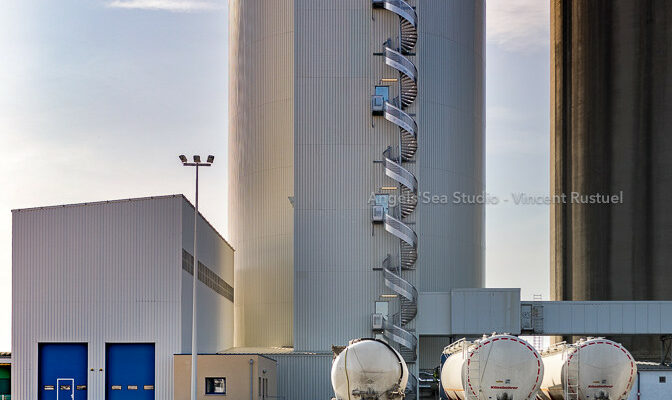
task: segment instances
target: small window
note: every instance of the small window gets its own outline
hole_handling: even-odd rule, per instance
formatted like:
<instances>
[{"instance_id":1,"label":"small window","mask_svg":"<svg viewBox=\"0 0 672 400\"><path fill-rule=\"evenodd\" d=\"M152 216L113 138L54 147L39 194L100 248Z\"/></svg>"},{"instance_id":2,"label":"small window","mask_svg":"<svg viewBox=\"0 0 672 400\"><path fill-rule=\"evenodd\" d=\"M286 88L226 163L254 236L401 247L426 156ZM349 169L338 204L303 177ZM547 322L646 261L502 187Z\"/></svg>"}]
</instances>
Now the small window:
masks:
<instances>
[{"instance_id":1,"label":"small window","mask_svg":"<svg viewBox=\"0 0 672 400\"><path fill-rule=\"evenodd\" d=\"M383 97L385 101L389 101L389 86L376 86L375 89L375 95Z\"/></svg>"},{"instance_id":2,"label":"small window","mask_svg":"<svg viewBox=\"0 0 672 400\"><path fill-rule=\"evenodd\" d=\"M226 395L226 378L222 377L206 377L205 380L205 394L211 394Z\"/></svg>"},{"instance_id":3,"label":"small window","mask_svg":"<svg viewBox=\"0 0 672 400\"><path fill-rule=\"evenodd\" d=\"M375 304L375 313L380 314L381 314L385 317L388 317L389 313L389 303L386 301L376 301Z\"/></svg>"},{"instance_id":4,"label":"small window","mask_svg":"<svg viewBox=\"0 0 672 400\"><path fill-rule=\"evenodd\" d=\"M389 194L375 194L375 204L383 207L384 213L389 213L390 198Z\"/></svg>"},{"instance_id":5,"label":"small window","mask_svg":"<svg viewBox=\"0 0 672 400\"><path fill-rule=\"evenodd\" d=\"M659 383L666 383L666 376L659 376Z\"/></svg>"}]
</instances>

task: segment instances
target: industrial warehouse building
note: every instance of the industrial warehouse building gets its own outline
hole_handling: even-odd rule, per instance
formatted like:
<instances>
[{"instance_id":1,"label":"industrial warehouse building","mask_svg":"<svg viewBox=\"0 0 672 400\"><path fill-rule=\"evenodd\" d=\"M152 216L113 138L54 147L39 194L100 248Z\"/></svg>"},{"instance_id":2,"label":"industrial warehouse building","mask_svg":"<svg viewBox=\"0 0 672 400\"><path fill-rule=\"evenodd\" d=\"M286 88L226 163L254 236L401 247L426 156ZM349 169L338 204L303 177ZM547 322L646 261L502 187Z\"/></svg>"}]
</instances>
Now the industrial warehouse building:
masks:
<instances>
[{"instance_id":1,"label":"industrial warehouse building","mask_svg":"<svg viewBox=\"0 0 672 400\"><path fill-rule=\"evenodd\" d=\"M168 196L13 210L12 393L14 399L53 399L71 397L75 400L90 399L173 399L173 355L191 352L192 293L194 208L181 194ZM203 217L199 216L197 227L199 240L198 333L198 352L213 353L233 346L233 249Z\"/></svg>"},{"instance_id":2,"label":"industrial warehouse building","mask_svg":"<svg viewBox=\"0 0 672 400\"><path fill-rule=\"evenodd\" d=\"M635 383L628 399L631 400L667 400L672 398L672 368L671 366L653 362L637 362L637 376Z\"/></svg>"}]
</instances>

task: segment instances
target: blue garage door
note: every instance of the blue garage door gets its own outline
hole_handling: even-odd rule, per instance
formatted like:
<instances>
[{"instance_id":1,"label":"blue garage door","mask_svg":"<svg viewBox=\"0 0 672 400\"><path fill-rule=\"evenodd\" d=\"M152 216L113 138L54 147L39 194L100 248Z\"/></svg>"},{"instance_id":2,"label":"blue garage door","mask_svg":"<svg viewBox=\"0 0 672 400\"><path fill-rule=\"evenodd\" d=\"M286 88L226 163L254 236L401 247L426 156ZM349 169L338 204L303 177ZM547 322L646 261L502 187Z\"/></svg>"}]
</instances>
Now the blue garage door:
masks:
<instances>
[{"instance_id":1,"label":"blue garage door","mask_svg":"<svg viewBox=\"0 0 672 400\"><path fill-rule=\"evenodd\" d=\"M106 348L106 400L149 400L154 399L155 355L154 343L133 343L113 344L109 343Z\"/></svg>"},{"instance_id":2,"label":"blue garage door","mask_svg":"<svg viewBox=\"0 0 672 400\"><path fill-rule=\"evenodd\" d=\"M38 346L38 370L39 400L87 400L87 343L43 343Z\"/></svg>"}]
</instances>

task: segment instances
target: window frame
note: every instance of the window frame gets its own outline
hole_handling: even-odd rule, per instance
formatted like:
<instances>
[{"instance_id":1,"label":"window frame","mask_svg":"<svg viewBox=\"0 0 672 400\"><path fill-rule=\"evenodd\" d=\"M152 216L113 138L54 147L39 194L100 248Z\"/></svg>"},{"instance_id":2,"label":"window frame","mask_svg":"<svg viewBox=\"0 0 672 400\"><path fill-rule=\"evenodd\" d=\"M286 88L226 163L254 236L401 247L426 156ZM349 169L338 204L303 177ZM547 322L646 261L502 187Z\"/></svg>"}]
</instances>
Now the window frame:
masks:
<instances>
[{"instance_id":1,"label":"window frame","mask_svg":"<svg viewBox=\"0 0 672 400\"><path fill-rule=\"evenodd\" d=\"M222 376L218 377L204 377L205 389L204 391L206 396L225 396L227 393L227 386L226 377L220 377ZM224 391L223 392L219 392L209 391L209 384L208 386L209 381L213 381L212 386L213 384L212 388L214 389L214 380L220 380L220 378L223 382L223 387Z\"/></svg>"},{"instance_id":2,"label":"window frame","mask_svg":"<svg viewBox=\"0 0 672 400\"><path fill-rule=\"evenodd\" d=\"M384 100L384 101L388 102L389 101L390 93L390 86L388 85L376 85L374 89L374 92L376 96L382 96ZM378 91L379 88L385 88L387 93L385 94L380 94Z\"/></svg>"}]
</instances>

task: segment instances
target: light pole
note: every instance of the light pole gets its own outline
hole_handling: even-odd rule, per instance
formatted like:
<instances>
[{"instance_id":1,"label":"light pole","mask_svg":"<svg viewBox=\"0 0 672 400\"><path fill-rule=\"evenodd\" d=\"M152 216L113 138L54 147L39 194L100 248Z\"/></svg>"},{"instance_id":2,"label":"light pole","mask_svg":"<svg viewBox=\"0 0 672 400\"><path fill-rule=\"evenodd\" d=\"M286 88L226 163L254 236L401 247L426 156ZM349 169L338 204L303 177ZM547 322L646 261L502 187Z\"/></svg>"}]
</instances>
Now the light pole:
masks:
<instances>
[{"instance_id":1,"label":"light pole","mask_svg":"<svg viewBox=\"0 0 672 400\"><path fill-rule=\"evenodd\" d=\"M180 155L179 158L184 166L195 167L196 176L194 226L193 265L192 311L192 335L191 358L191 400L196 400L197 396L197 306L197 292L198 270L197 239L198 205L198 177L199 167L210 167L214 161L214 155L209 155L206 162L201 162L200 155L193 155L193 162L188 162L186 155Z\"/></svg>"}]
</instances>

